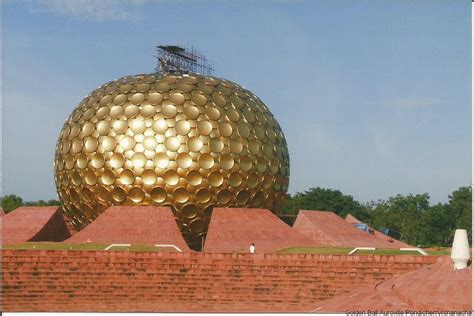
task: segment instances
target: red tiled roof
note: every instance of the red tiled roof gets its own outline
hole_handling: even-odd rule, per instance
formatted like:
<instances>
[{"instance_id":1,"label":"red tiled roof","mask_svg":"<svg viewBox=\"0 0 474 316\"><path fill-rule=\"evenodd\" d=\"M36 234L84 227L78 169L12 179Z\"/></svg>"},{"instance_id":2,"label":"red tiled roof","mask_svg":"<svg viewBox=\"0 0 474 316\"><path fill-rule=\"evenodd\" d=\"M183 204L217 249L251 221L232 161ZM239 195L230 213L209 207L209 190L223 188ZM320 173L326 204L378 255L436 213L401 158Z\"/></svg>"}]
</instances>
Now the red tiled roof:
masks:
<instances>
[{"instance_id":1,"label":"red tiled roof","mask_svg":"<svg viewBox=\"0 0 474 316\"><path fill-rule=\"evenodd\" d=\"M364 247L387 248L400 248L399 244L389 242L376 237L355 227L351 224L332 212L326 211L316 211L300 210L293 228L313 241L313 246L328 246L351 247Z\"/></svg>"},{"instance_id":2,"label":"red tiled roof","mask_svg":"<svg viewBox=\"0 0 474 316\"><path fill-rule=\"evenodd\" d=\"M370 228L374 230L374 235L375 237L385 241L391 242L393 245L398 247L399 248L410 248L414 247L410 245L391 237L384 234L383 233L376 230L369 226ZM348 214L345 219L349 223L353 224L362 223L357 218L350 214Z\"/></svg>"},{"instance_id":3,"label":"red tiled roof","mask_svg":"<svg viewBox=\"0 0 474 316\"><path fill-rule=\"evenodd\" d=\"M70 236L66 226L64 223L61 210L56 206L49 206L45 207L21 207L5 215L0 217L0 221L2 228L2 241L4 244L23 243L29 241L62 241Z\"/></svg>"},{"instance_id":4,"label":"red tiled roof","mask_svg":"<svg viewBox=\"0 0 474 316\"><path fill-rule=\"evenodd\" d=\"M103 244L123 243L126 244L172 244L184 251L190 251L182 236L176 223L172 212L169 207L146 206L113 206L108 208L95 220L83 229L64 242L73 243L83 243L89 241L94 243Z\"/></svg>"},{"instance_id":5,"label":"red tiled roof","mask_svg":"<svg viewBox=\"0 0 474 316\"><path fill-rule=\"evenodd\" d=\"M281 220L269 210L265 209L231 208L215 208L212 215L208 232L204 248L204 252L249 252L249 247L251 243L255 243L257 252L273 252L277 250L292 247L311 246L312 243Z\"/></svg>"}]
</instances>

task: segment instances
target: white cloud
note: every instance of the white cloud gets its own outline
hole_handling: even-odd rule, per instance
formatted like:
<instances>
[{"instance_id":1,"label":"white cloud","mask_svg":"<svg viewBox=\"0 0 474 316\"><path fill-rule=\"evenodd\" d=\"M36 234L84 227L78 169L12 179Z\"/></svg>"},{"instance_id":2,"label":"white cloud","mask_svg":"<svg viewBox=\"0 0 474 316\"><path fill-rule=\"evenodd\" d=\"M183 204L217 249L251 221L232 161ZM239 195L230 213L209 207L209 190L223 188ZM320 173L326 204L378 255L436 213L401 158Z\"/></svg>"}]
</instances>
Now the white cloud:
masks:
<instances>
[{"instance_id":1,"label":"white cloud","mask_svg":"<svg viewBox=\"0 0 474 316\"><path fill-rule=\"evenodd\" d=\"M100 22L107 21L127 20L135 17L134 9L135 10L137 6L143 5L149 0L42 0L38 1L29 1L30 12L46 11L61 15L68 16L82 20L91 20Z\"/></svg>"},{"instance_id":2,"label":"white cloud","mask_svg":"<svg viewBox=\"0 0 474 316\"><path fill-rule=\"evenodd\" d=\"M428 97L422 97L410 96L412 97L407 97L399 98L390 103L392 104L391 105L396 107L403 108L424 108L434 106L440 103L439 99Z\"/></svg>"}]
</instances>

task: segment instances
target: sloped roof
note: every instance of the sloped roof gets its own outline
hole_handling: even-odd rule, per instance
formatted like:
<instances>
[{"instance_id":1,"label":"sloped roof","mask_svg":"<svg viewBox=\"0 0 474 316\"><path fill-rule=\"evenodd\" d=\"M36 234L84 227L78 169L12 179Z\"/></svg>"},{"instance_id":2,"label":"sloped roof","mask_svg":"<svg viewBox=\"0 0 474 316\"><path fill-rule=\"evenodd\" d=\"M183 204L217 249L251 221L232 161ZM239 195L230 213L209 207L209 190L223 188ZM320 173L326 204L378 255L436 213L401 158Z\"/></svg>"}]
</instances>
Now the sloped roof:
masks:
<instances>
[{"instance_id":1,"label":"sloped roof","mask_svg":"<svg viewBox=\"0 0 474 316\"><path fill-rule=\"evenodd\" d=\"M83 229L64 242L71 243L83 243L89 241L94 243L103 244L123 243L126 244L171 244L177 246L183 251L190 251L180 232L173 215L172 211L169 207L147 206L113 206L108 208L91 223Z\"/></svg>"},{"instance_id":2,"label":"sloped roof","mask_svg":"<svg viewBox=\"0 0 474 316\"><path fill-rule=\"evenodd\" d=\"M249 252L249 247L251 243L255 243L257 252L273 252L277 250L292 247L298 247L311 246L311 242L302 235L293 229L267 209L233 208L214 208L204 248L204 252Z\"/></svg>"},{"instance_id":3,"label":"sloped roof","mask_svg":"<svg viewBox=\"0 0 474 316\"><path fill-rule=\"evenodd\" d=\"M43 207L21 207L5 215L0 217L2 229L2 242L5 244L22 243L30 241L62 241L70 236L62 216L62 213L58 206L47 206Z\"/></svg>"},{"instance_id":4,"label":"sloped roof","mask_svg":"<svg viewBox=\"0 0 474 316\"><path fill-rule=\"evenodd\" d=\"M390 242L394 245L400 248L403 248L414 247L410 245L391 237L386 235L381 232L376 230L369 226L370 228L374 230L374 236L377 238ZM345 219L348 222L352 224L361 223L357 218L350 214L348 214Z\"/></svg>"},{"instance_id":5,"label":"sloped roof","mask_svg":"<svg viewBox=\"0 0 474 316\"><path fill-rule=\"evenodd\" d=\"M314 246L328 246L351 247L364 247L387 248L400 248L399 245L376 237L355 227L350 223L346 221L332 212L326 211L316 211L300 210L293 228L300 233L313 241Z\"/></svg>"}]
</instances>

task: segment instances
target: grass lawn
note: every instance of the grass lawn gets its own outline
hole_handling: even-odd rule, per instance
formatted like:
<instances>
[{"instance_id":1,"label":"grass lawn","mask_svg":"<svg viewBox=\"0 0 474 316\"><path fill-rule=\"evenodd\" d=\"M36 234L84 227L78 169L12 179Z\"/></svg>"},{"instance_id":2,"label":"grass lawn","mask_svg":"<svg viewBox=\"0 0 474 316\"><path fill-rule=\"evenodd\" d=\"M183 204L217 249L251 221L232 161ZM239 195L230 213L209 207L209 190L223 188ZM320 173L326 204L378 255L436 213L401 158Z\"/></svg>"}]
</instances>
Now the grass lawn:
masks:
<instances>
[{"instance_id":1,"label":"grass lawn","mask_svg":"<svg viewBox=\"0 0 474 316\"><path fill-rule=\"evenodd\" d=\"M30 250L96 250L103 250L109 245L103 244L96 244L92 243L76 244L49 242L28 242L28 243L5 245L3 245L3 249ZM134 244L129 247L125 246L121 246L113 247L107 251L123 251L146 252L177 252L175 248L169 247L155 247L152 245L144 245Z\"/></svg>"},{"instance_id":2,"label":"grass lawn","mask_svg":"<svg viewBox=\"0 0 474 316\"><path fill-rule=\"evenodd\" d=\"M291 247L284 249L280 250L276 253L285 254L347 254L354 248L332 247ZM366 254L389 255L422 255L418 252L412 251L402 251L398 249L378 249L374 250L359 250L353 254ZM448 255L451 253L449 251L442 249L434 251L427 251L429 255Z\"/></svg>"},{"instance_id":3,"label":"grass lawn","mask_svg":"<svg viewBox=\"0 0 474 316\"><path fill-rule=\"evenodd\" d=\"M103 244L86 243L82 244L73 244L57 242L29 242L19 244L3 245L3 249L30 250L88 250L92 251L103 250L109 245ZM281 254L347 254L354 248L336 247L291 247L275 252ZM144 245L134 244L129 247L125 246L119 246L111 248L107 251L122 251L145 252L176 252L176 249L169 247L155 247L151 245ZM397 249L377 249L373 251L367 250L359 250L354 254L367 254L390 255L421 255L417 252L411 251L401 251ZM450 249L439 248L439 249L426 250L429 255L450 255Z\"/></svg>"},{"instance_id":4,"label":"grass lawn","mask_svg":"<svg viewBox=\"0 0 474 316\"><path fill-rule=\"evenodd\" d=\"M436 248L438 249L424 250L426 251L431 255L439 255L437 256L450 255L451 253L451 248ZM471 249L471 258L472 256L472 247Z\"/></svg>"}]
</instances>

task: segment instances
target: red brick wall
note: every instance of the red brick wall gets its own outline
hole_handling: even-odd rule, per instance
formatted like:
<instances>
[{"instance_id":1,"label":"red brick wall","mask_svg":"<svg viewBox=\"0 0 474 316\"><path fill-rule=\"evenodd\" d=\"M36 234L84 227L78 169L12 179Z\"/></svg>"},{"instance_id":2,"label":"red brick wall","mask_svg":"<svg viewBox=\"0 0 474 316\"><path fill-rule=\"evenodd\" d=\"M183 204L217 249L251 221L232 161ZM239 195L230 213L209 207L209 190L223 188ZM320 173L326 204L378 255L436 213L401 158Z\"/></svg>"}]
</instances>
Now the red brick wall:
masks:
<instances>
[{"instance_id":1,"label":"red brick wall","mask_svg":"<svg viewBox=\"0 0 474 316\"><path fill-rule=\"evenodd\" d=\"M3 311L208 311L312 311L316 301L351 291L359 286L371 284L437 261L436 257L409 256L345 255L212 254L208 253L151 253L82 251L3 250Z\"/></svg>"}]
</instances>

